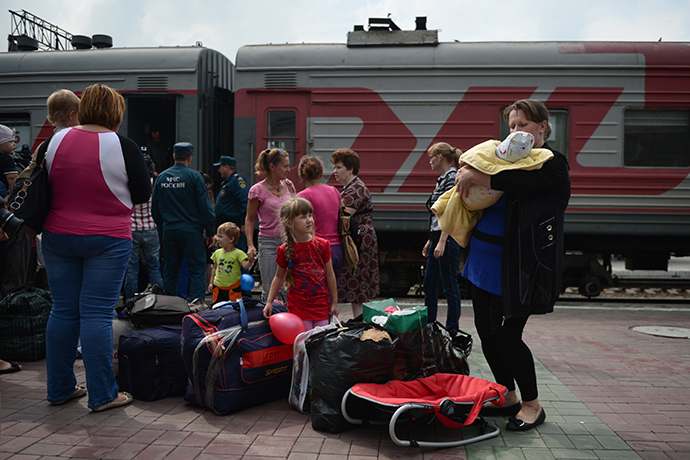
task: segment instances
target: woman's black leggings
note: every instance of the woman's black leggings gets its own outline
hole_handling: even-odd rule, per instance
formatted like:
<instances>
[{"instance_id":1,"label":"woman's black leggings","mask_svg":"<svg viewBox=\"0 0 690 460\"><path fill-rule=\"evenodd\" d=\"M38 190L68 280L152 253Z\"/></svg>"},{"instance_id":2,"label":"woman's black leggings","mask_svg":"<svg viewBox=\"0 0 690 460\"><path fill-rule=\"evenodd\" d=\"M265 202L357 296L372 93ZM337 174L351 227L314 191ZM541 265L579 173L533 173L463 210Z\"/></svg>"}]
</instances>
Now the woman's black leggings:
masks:
<instances>
[{"instance_id":1,"label":"woman's black leggings","mask_svg":"<svg viewBox=\"0 0 690 460\"><path fill-rule=\"evenodd\" d=\"M533 358L530 350L522 339L522 333L528 317L504 319L502 301L501 296L496 295L472 285L472 298L475 321L475 325L480 339L483 352L497 383L504 385L509 391L513 391L517 382L523 401L534 401L538 396L536 375Z\"/></svg>"}]
</instances>

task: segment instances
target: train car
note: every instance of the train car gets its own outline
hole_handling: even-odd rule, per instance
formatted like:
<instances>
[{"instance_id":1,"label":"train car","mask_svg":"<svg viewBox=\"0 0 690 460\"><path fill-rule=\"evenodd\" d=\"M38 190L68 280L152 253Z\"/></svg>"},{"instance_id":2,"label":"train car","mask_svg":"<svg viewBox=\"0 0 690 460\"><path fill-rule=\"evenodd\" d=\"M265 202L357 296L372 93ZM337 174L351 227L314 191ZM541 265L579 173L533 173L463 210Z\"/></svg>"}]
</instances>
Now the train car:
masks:
<instances>
[{"instance_id":1,"label":"train car","mask_svg":"<svg viewBox=\"0 0 690 460\"><path fill-rule=\"evenodd\" d=\"M606 267L609 253L625 256L630 268L664 268L670 254L690 254L690 43L559 42L439 43L436 30L404 31L372 27L349 32L347 44L249 45L238 50L235 65L219 52L201 47L121 48L86 50L17 52L0 53L0 122L18 129L20 142L35 147L53 131L46 119L45 100L51 92L64 87L78 93L94 82L110 85L122 93L128 106L120 133L146 146L152 127L159 127L170 141L191 141L197 150L192 167L209 172L220 155L235 155L239 170L250 177L258 151L273 145L289 150L294 166L304 154L320 156L328 166L331 152L347 146L358 152L362 160L360 176L372 192L375 206L374 221L379 237L382 293L401 294L421 280L422 254L429 219L425 204L437 177L428 167L427 147L442 140L464 150L487 139L503 139L509 131L501 116L503 108L517 99L530 97L544 101L552 114L553 133L548 143L569 157L573 193L566 217L567 282L591 296L613 281ZM329 167L326 176L334 186ZM292 179L301 187L293 169Z\"/></svg>"},{"instance_id":2,"label":"train car","mask_svg":"<svg viewBox=\"0 0 690 460\"><path fill-rule=\"evenodd\" d=\"M46 121L46 99L53 91L65 88L79 95L89 84L100 83L111 86L124 96L126 103L125 117L119 132L143 146L150 140L151 129L157 129L172 143L178 140L192 142L196 148L192 167L211 172L214 157L232 154L232 90L233 66L230 60L217 51L201 47L163 47L159 48L117 48L82 50L17 52L0 53L0 122L18 130L18 145L27 144L34 149L53 132L53 127Z\"/></svg>"},{"instance_id":3,"label":"train car","mask_svg":"<svg viewBox=\"0 0 690 460\"><path fill-rule=\"evenodd\" d=\"M363 31L361 27L348 35L348 44L257 45L241 47L235 60L235 152L240 170L250 172L259 150L278 145L291 153L293 165L304 155L319 155L327 165L334 149L349 147L359 153L362 162L359 175L372 193L375 206L374 223L379 237L382 292L403 293L419 279L414 268L421 266L420 254L429 224L425 203L438 177L429 168L426 150L432 143L444 141L463 150L489 139L502 139L509 133L501 111L516 99L533 98L544 101L551 113L553 129L549 144L569 157L572 195L566 217L566 248L571 254L566 280L587 295L597 295L602 287L613 282L606 268L607 254L622 254L633 268L664 268L670 253L682 254L690 251L690 43L509 42L495 43L439 43L425 31Z\"/></svg>"}]
</instances>

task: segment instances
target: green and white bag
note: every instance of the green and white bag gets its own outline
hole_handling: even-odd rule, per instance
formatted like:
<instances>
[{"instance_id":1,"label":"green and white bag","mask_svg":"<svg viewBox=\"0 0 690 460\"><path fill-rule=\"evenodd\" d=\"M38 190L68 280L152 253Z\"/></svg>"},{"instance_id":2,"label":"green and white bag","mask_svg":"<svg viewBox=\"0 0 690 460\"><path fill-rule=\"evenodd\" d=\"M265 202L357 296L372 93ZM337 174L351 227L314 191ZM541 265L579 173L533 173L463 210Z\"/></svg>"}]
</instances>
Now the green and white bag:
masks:
<instances>
[{"instance_id":1,"label":"green and white bag","mask_svg":"<svg viewBox=\"0 0 690 460\"><path fill-rule=\"evenodd\" d=\"M374 323L392 332L400 333L426 327L428 319L428 312L426 306L418 306L400 309L393 298L379 301L368 302L363 304L363 319L365 322ZM391 312L385 312L387 308Z\"/></svg>"}]
</instances>

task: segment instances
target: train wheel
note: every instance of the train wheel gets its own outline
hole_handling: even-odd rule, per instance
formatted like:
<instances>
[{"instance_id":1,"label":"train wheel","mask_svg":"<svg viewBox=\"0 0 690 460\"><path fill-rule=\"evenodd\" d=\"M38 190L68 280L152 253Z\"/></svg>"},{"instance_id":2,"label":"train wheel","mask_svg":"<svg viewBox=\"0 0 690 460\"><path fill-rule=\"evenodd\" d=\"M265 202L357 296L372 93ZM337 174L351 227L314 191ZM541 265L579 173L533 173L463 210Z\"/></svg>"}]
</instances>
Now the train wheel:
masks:
<instances>
[{"instance_id":1,"label":"train wheel","mask_svg":"<svg viewBox=\"0 0 690 460\"><path fill-rule=\"evenodd\" d=\"M599 278L589 276L580 284L579 289L580 294L589 298L599 296L603 288Z\"/></svg>"}]
</instances>

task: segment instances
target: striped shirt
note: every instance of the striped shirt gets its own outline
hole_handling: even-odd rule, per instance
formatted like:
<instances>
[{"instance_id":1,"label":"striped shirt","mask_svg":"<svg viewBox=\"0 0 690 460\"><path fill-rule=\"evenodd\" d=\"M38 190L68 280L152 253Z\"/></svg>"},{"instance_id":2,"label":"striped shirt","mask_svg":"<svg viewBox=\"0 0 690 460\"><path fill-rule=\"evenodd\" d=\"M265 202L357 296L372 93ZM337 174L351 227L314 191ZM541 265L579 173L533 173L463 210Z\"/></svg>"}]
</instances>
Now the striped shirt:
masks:
<instances>
[{"instance_id":1,"label":"striped shirt","mask_svg":"<svg viewBox=\"0 0 690 460\"><path fill-rule=\"evenodd\" d=\"M431 208L438 199L442 195L447 191L454 187L454 184L457 171L455 167L451 167L448 171L437 179L436 187L427 201L427 208L430 213L430 231L439 231L440 229L436 215L431 210Z\"/></svg>"},{"instance_id":2,"label":"striped shirt","mask_svg":"<svg viewBox=\"0 0 690 460\"><path fill-rule=\"evenodd\" d=\"M131 231L142 231L156 229L156 225L151 215L151 206L152 198L148 198L150 199L145 203L135 205L131 218ZM153 178L150 179L153 186Z\"/></svg>"}]
</instances>

